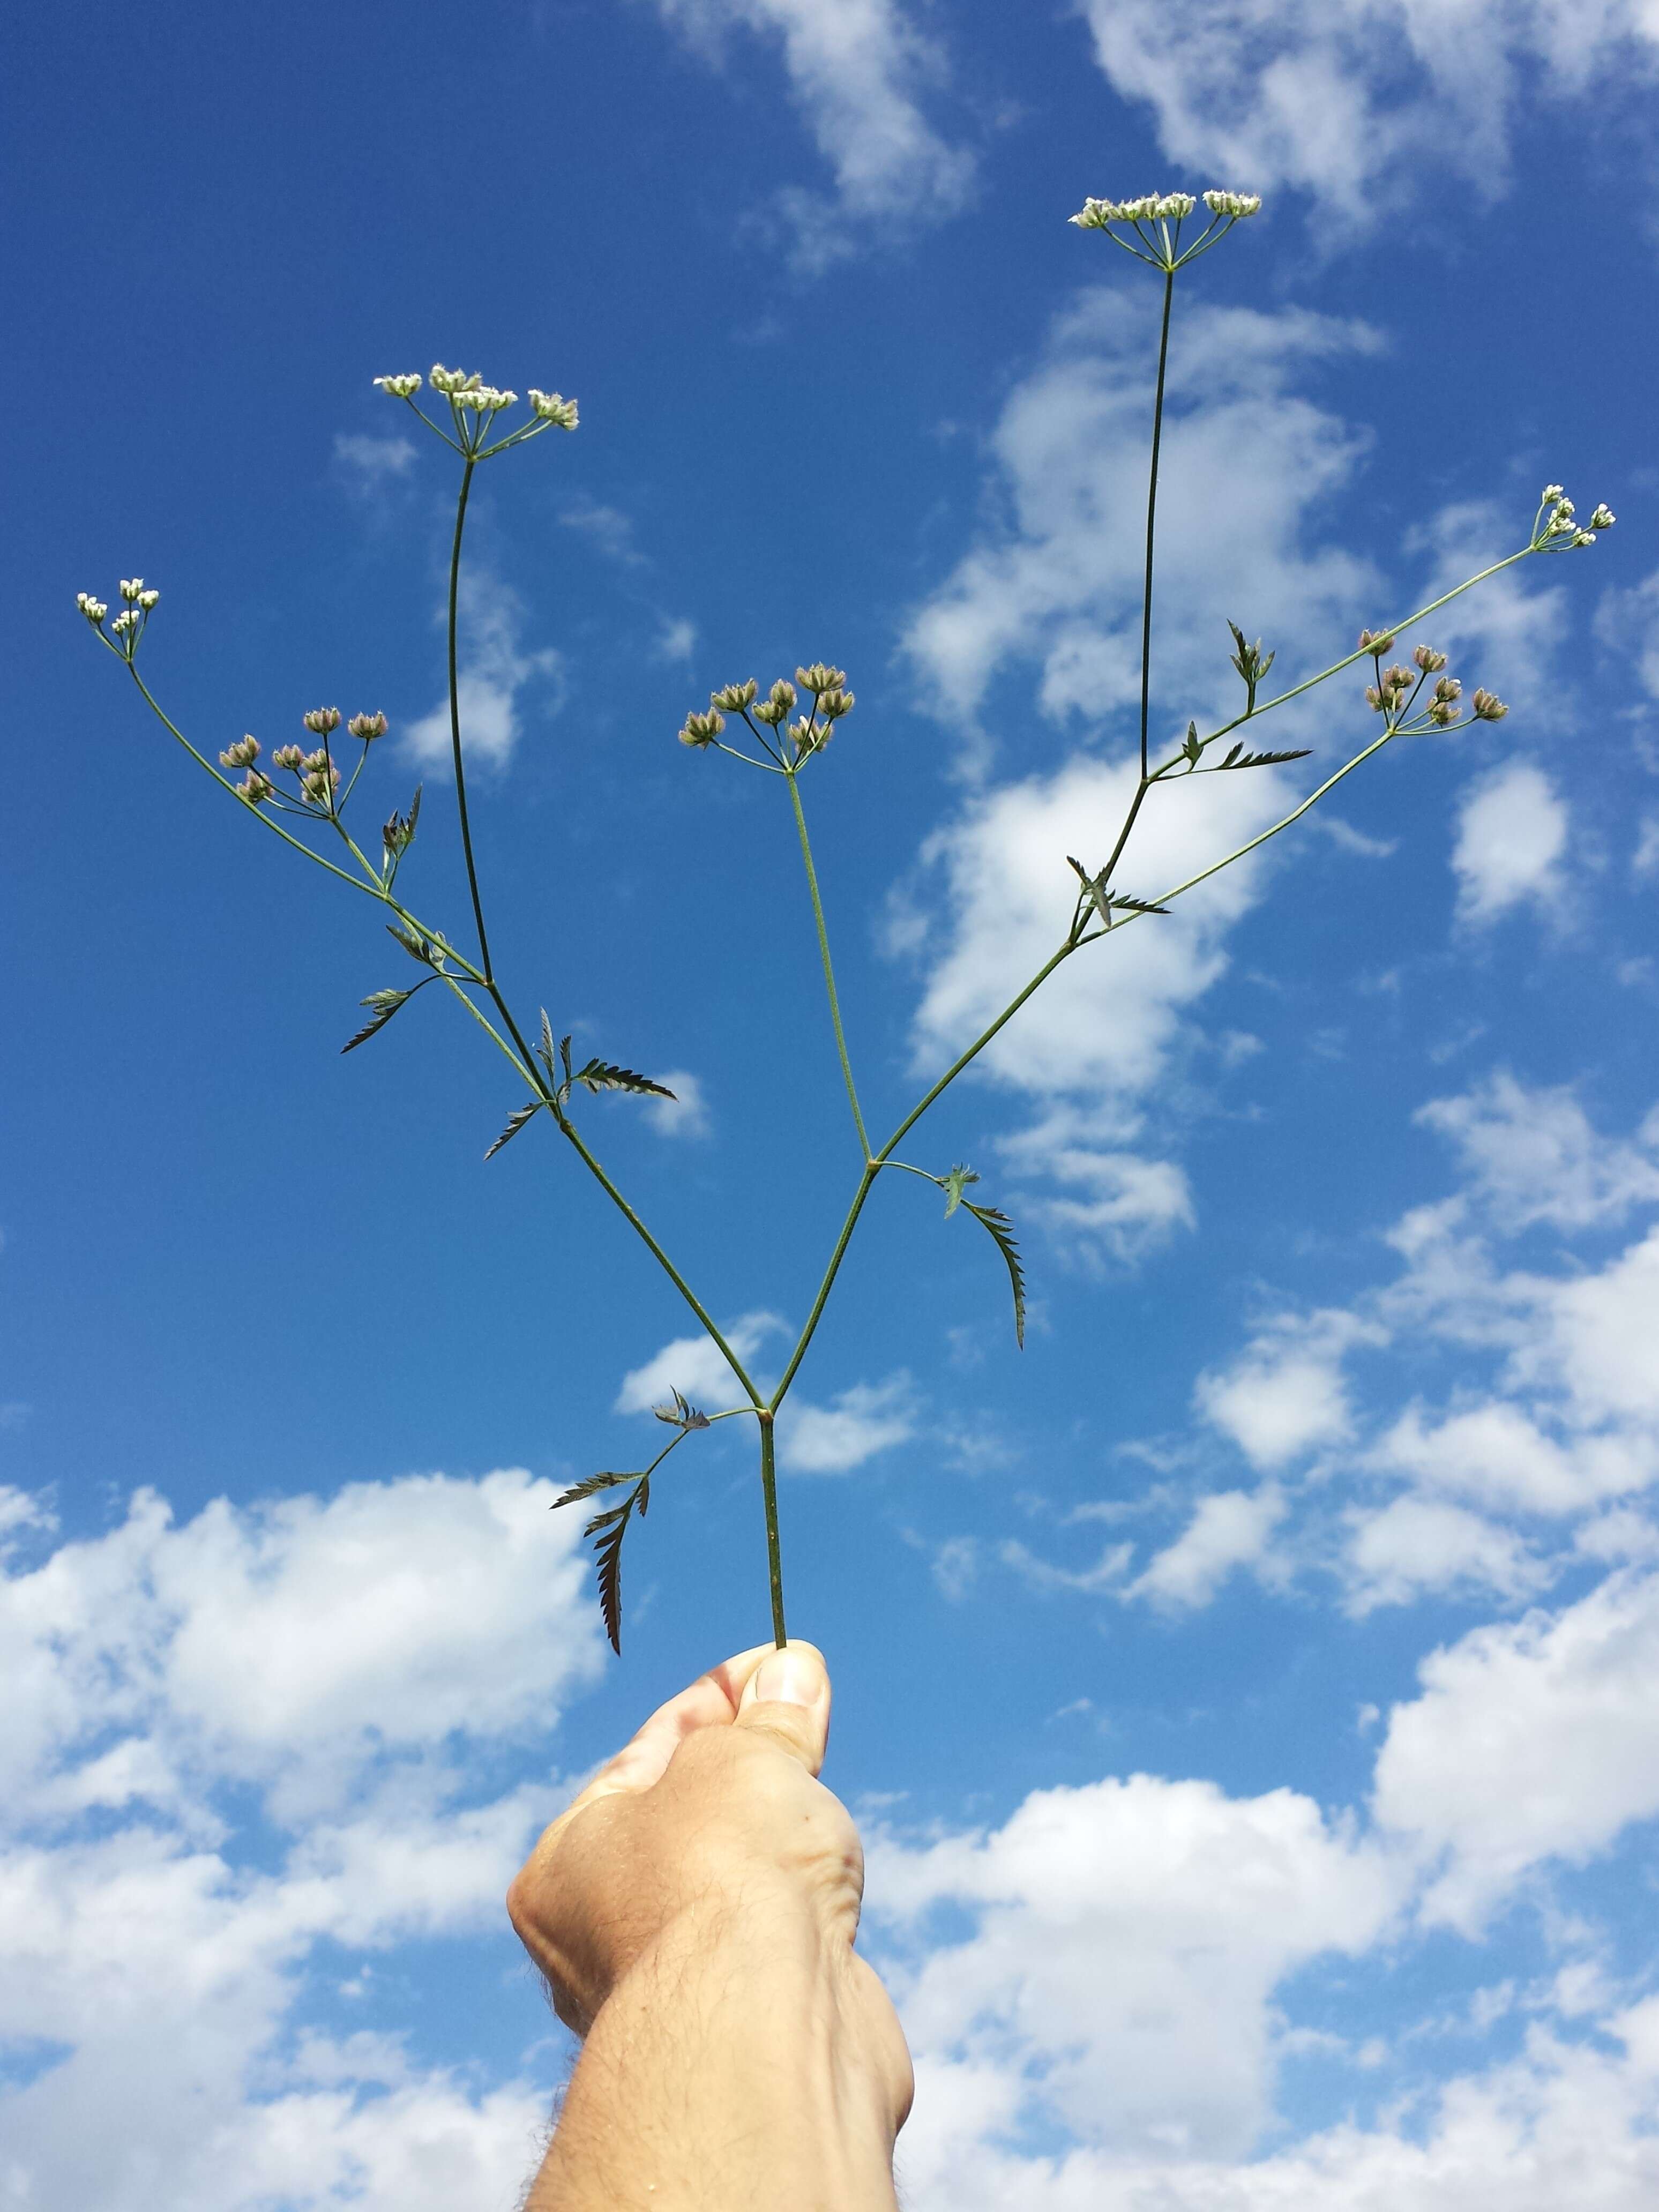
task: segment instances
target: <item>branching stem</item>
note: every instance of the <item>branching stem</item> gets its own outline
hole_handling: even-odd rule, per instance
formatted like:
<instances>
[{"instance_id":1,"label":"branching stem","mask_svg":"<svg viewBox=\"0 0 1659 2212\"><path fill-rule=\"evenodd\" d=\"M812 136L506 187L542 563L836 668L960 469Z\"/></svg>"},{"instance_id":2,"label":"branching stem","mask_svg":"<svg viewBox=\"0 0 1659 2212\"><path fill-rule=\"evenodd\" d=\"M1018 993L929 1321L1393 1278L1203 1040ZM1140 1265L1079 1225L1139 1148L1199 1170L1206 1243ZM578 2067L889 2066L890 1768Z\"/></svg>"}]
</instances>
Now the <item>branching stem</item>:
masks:
<instances>
[{"instance_id":1,"label":"branching stem","mask_svg":"<svg viewBox=\"0 0 1659 2212\"><path fill-rule=\"evenodd\" d=\"M814 915L817 941L841 1069L860 1142L866 1162L871 1157L871 1148L857 1093L844 1033L823 909L796 774L787 775L788 788L799 836Z\"/></svg>"}]
</instances>

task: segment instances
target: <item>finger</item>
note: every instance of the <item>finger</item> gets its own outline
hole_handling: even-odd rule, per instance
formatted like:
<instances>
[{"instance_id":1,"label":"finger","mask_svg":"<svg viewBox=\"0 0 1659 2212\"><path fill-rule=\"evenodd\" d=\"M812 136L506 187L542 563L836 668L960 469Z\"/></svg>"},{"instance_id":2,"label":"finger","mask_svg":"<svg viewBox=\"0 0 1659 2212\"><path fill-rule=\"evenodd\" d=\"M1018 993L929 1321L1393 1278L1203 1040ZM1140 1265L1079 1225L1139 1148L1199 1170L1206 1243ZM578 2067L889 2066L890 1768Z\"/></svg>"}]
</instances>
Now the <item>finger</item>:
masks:
<instances>
[{"instance_id":1,"label":"finger","mask_svg":"<svg viewBox=\"0 0 1659 2212\"><path fill-rule=\"evenodd\" d=\"M823 1653L809 1643L792 1639L784 1648L769 1650L744 1684L736 1716L737 1727L768 1733L800 1760L813 1775L819 1773L825 1753L830 1718L831 1689Z\"/></svg>"},{"instance_id":2,"label":"finger","mask_svg":"<svg viewBox=\"0 0 1659 2212\"><path fill-rule=\"evenodd\" d=\"M732 1723L745 1685L774 1646L757 1646L721 1662L656 1710L618 1753L607 1762L562 1815L560 1825L598 1799L623 1791L641 1791L651 1787L663 1774L680 1742L700 1729Z\"/></svg>"}]
</instances>

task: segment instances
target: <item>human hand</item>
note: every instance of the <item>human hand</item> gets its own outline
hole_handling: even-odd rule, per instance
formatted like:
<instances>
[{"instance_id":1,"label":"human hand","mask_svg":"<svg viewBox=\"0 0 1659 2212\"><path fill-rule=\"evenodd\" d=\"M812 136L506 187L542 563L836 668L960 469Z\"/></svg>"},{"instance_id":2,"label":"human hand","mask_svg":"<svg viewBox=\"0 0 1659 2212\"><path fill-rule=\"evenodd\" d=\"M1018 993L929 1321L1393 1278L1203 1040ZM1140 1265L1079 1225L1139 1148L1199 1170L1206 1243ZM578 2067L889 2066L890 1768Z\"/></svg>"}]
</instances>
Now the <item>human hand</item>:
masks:
<instances>
[{"instance_id":1,"label":"human hand","mask_svg":"<svg viewBox=\"0 0 1659 2212\"><path fill-rule=\"evenodd\" d=\"M532 2206L833 2204L839 2212L891 2205L890 2146L909 2106L913 2079L901 2027L877 1976L854 1950L864 1874L858 1833L841 1802L816 1779L828 1739L831 1689L820 1653L799 1643L754 1648L714 1669L659 1709L541 1838L509 1891L508 1911L565 2023L587 2039Z\"/></svg>"}]
</instances>

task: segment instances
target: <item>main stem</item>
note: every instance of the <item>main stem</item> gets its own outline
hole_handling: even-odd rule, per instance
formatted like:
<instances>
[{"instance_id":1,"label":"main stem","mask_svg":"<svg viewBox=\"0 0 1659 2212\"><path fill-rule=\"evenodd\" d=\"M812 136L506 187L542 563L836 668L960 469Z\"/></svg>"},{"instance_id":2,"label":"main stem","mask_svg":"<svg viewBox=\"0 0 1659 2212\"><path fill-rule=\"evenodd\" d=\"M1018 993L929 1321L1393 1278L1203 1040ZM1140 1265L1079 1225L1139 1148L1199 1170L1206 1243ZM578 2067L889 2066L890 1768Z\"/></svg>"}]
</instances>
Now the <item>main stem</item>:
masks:
<instances>
[{"instance_id":1,"label":"main stem","mask_svg":"<svg viewBox=\"0 0 1659 2212\"><path fill-rule=\"evenodd\" d=\"M763 1408L758 1414L760 1434L760 1467L766 1528L770 1599L775 1643L781 1649L787 1641L783 1596L775 1474L774 1415L770 1408Z\"/></svg>"},{"instance_id":2,"label":"main stem","mask_svg":"<svg viewBox=\"0 0 1659 2212\"><path fill-rule=\"evenodd\" d=\"M1165 273L1148 489L1143 599L1139 730L1140 775L1144 784L1149 772L1149 747L1150 654L1157 492L1175 270L1170 267Z\"/></svg>"}]
</instances>

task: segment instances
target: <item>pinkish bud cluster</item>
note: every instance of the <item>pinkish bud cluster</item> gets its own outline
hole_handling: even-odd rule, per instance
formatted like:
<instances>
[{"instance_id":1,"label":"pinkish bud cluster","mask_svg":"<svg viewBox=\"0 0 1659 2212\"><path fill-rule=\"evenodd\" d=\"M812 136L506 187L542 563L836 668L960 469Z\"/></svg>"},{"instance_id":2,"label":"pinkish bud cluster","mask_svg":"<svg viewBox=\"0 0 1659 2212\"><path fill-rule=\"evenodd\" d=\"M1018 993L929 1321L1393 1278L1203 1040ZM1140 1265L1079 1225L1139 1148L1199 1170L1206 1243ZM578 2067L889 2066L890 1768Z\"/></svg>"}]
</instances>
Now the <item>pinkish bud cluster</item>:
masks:
<instances>
[{"instance_id":1,"label":"pinkish bud cluster","mask_svg":"<svg viewBox=\"0 0 1659 2212\"><path fill-rule=\"evenodd\" d=\"M259 743L252 734L246 734L220 752L220 763L228 770L249 768L258 757L261 750Z\"/></svg>"},{"instance_id":2,"label":"pinkish bud cluster","mask_svg":"<svg viewBox=\"0 0 1659 2212\"><path fill-rule=\"evenodd\" d=\"M376 712L372 714L362 713L354 715L346 725L349 735L367 744L386 734L390 725L384 713Z\"/></svg>"},{"instance_id":3,"label":"pinkish bud cluster","mask_svg":"<svg viewBox=\"0 0 1659 2212\"><path fill-rule=\"evenodd\" d=\"M307 711L301 716L303 726L314 734L325 737L340 726L342 717L338 708L330 707Z\"/></svg>"}]
</instances>

